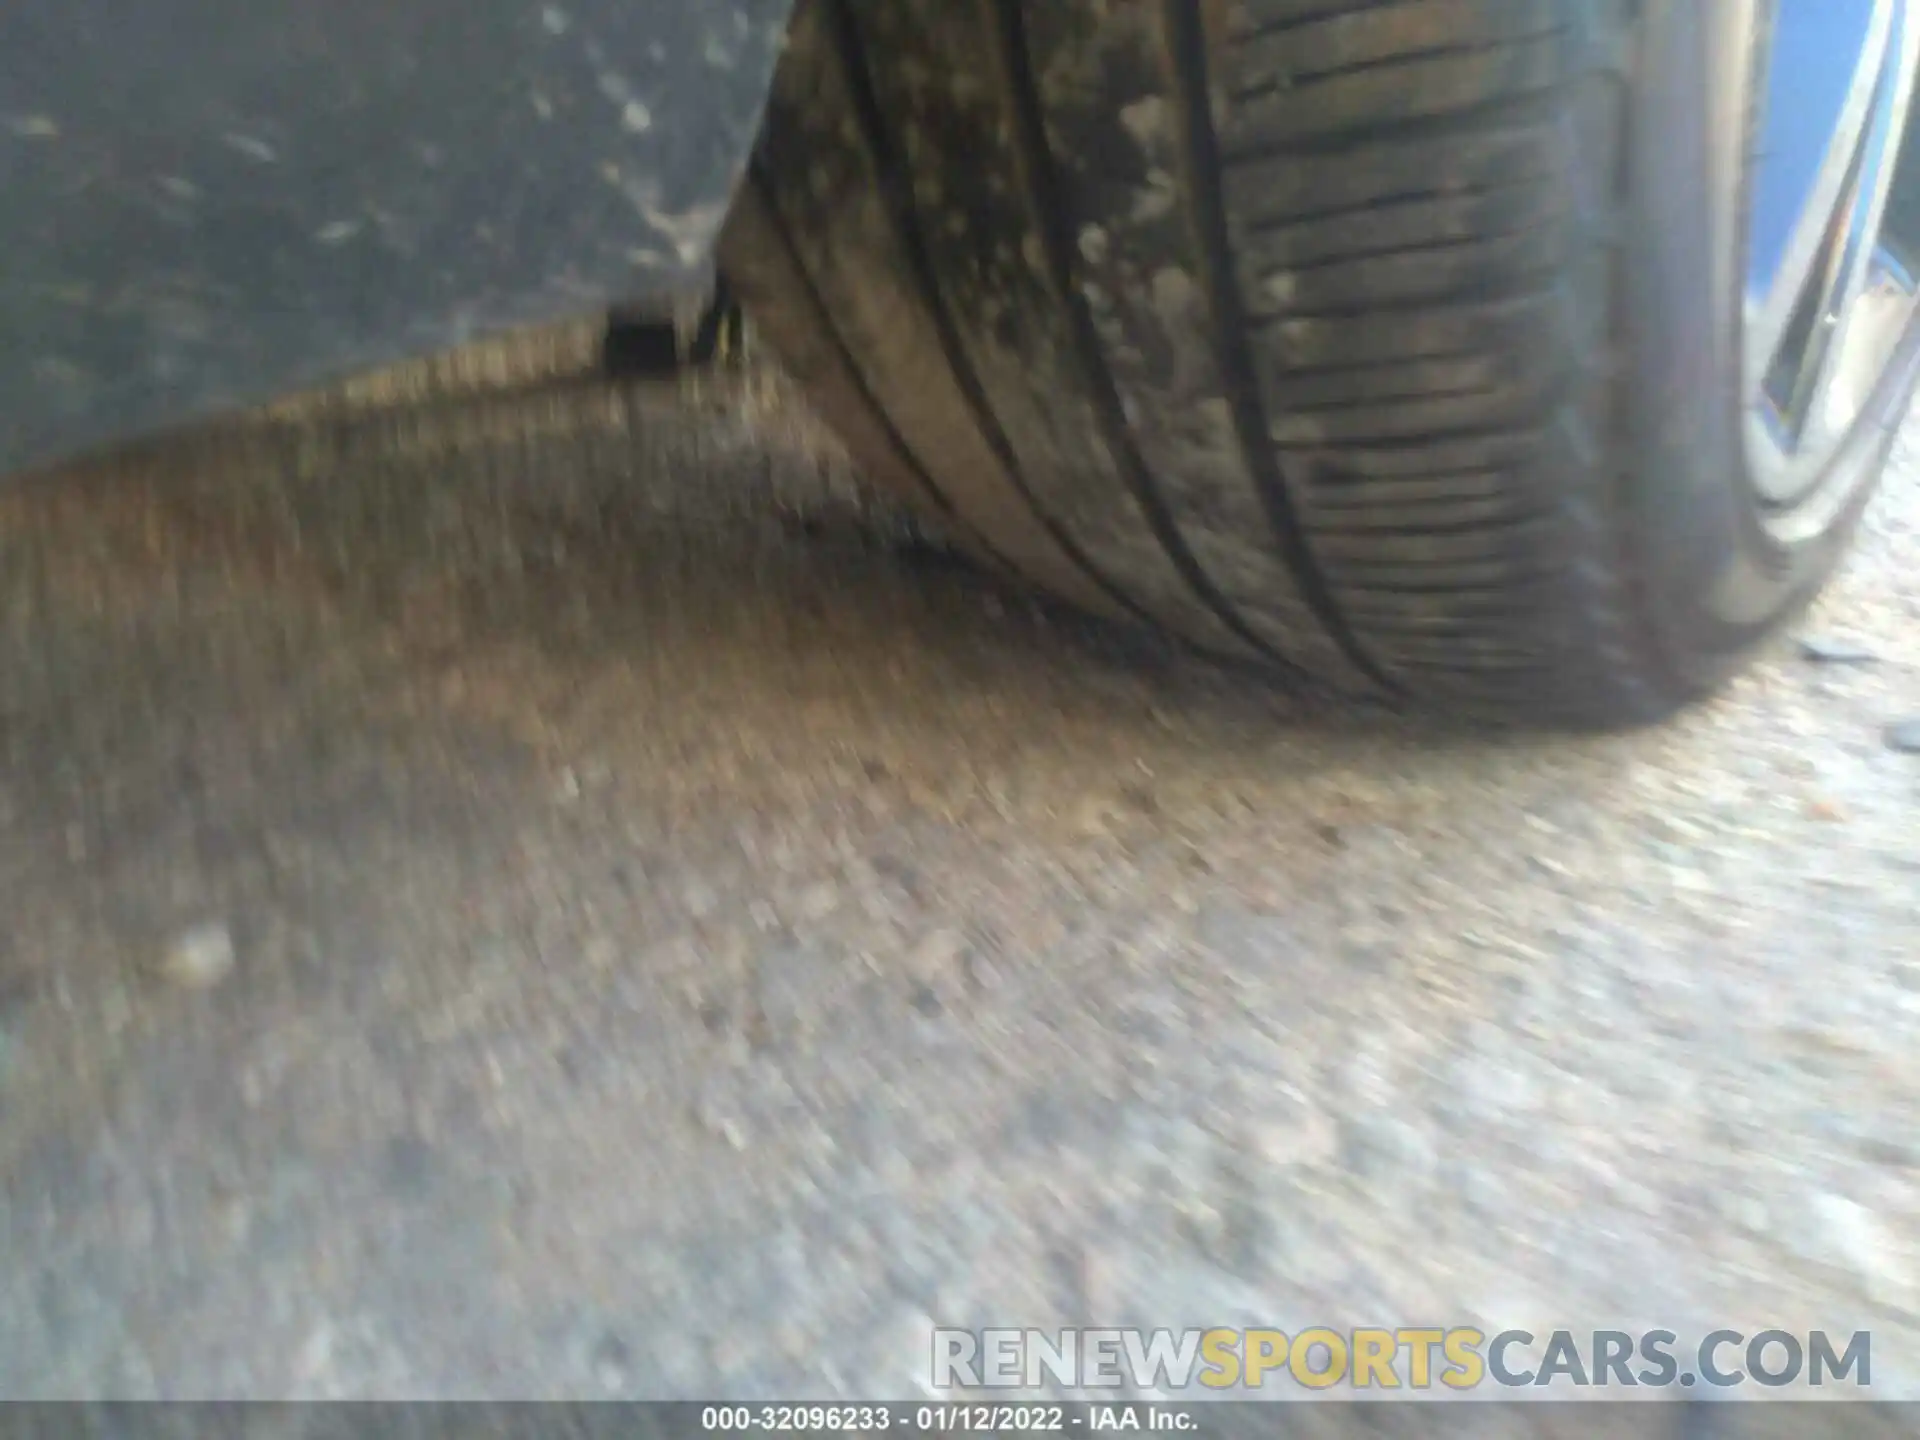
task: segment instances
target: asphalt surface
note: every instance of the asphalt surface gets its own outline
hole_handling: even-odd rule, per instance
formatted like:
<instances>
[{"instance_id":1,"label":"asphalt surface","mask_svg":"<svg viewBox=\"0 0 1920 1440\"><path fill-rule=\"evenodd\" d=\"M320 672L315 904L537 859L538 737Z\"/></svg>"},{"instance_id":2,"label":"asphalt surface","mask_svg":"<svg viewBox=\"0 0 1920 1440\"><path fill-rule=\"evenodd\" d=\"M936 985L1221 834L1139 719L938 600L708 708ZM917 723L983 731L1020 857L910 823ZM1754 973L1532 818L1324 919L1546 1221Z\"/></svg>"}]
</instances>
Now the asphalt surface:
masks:
<instances>
[{"instance_id":1,"label":"asphalt surface","mask_svg":"<svg viewBox=\"0 0 1920 1440\"><path fill-rule=\"evenodd\" d=\"M1805 627L1827 658L1785 642L1727 696L1655 732L1571 740L1438 730L1271 693L1001 591L863 504L802 418L764 384L744 410L585 386L342 416L286 414L14 486L0 514L0 1395L312 1396L922 1395L931 1325L1412 1324L1872 1330L1875 1392L1920 1393L1920 763L1887 729L1920 713L1920 455L1907 446L1843 582Z\"/></svg>"}]
</instances>

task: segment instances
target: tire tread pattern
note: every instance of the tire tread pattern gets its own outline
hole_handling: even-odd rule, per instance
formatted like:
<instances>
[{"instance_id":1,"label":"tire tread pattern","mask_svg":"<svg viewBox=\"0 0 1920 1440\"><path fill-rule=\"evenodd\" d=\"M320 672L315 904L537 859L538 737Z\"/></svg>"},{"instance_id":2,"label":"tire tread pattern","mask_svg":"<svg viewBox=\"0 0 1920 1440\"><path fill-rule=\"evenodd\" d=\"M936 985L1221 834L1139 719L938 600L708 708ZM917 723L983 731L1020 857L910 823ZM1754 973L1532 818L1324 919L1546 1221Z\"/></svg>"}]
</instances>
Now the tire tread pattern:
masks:
<instances>
[{"instance_id":1,"label":"tire tread pattern","mask_svg":"<svg viewBox=\"0 0 1920 1440\"><path fill-rule=\"evenodd\" d=\"M886 414L885 386L846 381L874 320L832 314L834 285L811 306L773 305L787 331L802 307L846 337L837 390L879 413L856 426L997 549L1012 552L968 496L988 454L1086 584L1211 650L1252 652L1337 685L1539 722L1614 723L1659 715L1683 695L1644 619L1625 532L1616 347L1623 138L1635 0L977 0L804 0L798 27L855 75L870 65L872 115L822 114L847 98L803 87L777 93L769 133L865 134L867 170L911 170L909 215L892 196L894 270L914 273L948 368L961 373L959 418L986 438L965 453L921 443ZM721 260L748 297L797 282L770 275L763 245L730 225ZM810 208L797 222L846 238L845 198L803 173L783 183ZM936 74L902 29L937 26L943 41L978 49ZM1044 408L1009 385L967 381L1027 366L1048 392ZM832 264L831 240L793 247L793 270ZM953 178L950 166L971 150L982 173ZM1034 409L1077 418L1049 432ZM821 350L774 333L776 349Z\"/></svg>"}]
</instances>

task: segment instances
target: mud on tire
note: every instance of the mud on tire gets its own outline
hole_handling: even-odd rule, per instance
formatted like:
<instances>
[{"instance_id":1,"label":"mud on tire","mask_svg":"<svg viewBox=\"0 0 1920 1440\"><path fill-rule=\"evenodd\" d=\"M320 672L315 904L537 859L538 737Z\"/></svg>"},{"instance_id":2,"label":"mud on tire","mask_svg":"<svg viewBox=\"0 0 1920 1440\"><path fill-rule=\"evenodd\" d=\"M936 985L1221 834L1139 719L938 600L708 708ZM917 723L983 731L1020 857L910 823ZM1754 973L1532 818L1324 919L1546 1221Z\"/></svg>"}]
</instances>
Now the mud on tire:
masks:
<instances>
[{"instance_id":1,"label":"mud on tire","mask_svg":"<svg viewBox=\"0 0 1920 1440\"><path fill-rule=\"evenodd\" d=\"M760 150L723 242L721 262L758 324L871 474L932 511L973 550L1093 609L1161 625L1196 646L1353 689L1549 724L1653 719L1714 684L1819 585L1843 546L1867 487L1820 533L1785 546L1744 514L1726 297L1713 295L1709 232L1741 198L1644 151L1709 145L1709 79L1729 83L1689 0L1137 0L804 0L794 23ZM1679 380L1648 359L1689 345L1709 363ZM1849 463L1878 468L1887 446L1877 433ZM1710 416L1684 437L1671 433L1676 406ZM1728 609L1715 567L1737 571L1739 604Z\"/></svg>"}]
</instances>

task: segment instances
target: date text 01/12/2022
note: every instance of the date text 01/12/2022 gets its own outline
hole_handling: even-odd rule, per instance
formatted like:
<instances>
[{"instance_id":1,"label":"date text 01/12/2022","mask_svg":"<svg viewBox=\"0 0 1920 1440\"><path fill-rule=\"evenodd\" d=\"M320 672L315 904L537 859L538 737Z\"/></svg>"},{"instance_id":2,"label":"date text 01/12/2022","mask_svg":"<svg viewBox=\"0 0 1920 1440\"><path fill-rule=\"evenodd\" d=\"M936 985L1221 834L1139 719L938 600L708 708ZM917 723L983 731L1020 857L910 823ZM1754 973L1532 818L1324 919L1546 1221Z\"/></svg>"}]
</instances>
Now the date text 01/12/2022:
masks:
<instances>
[{"instance_id":1,"label":"date text 01/12/2022","mask_svg":"<svg viewBox=\"0 0 1920 1440\"><path fill-rule=\"evenodd\" d=\"M1183 1407L1138 1403L952 1403L928 1404L794 1404L705 1406L701 1412L701 1431L719 1433L873 1433L898 1429L919 1434L1096 1431L1149 1431L1189 1433L1198 1428L1193 1416Z\"/></svg>"}]
</instances>

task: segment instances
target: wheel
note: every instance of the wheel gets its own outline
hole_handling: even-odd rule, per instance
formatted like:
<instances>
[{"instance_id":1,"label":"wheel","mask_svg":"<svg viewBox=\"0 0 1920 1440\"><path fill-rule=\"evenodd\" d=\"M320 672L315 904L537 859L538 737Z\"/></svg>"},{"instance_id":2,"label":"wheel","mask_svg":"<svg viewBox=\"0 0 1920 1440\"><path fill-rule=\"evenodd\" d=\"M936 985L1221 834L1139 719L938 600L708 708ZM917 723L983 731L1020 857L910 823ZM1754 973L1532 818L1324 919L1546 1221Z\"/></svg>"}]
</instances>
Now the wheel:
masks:
<instances>
[{"instance_id":1,"label":"wheel","mask_svg":"<svg viewBox=\"0 0 1920 1440\"><path fill-rule=\"evenodd\" d=\"M1920 372L1913 288L1884 217L1912 211L1904 124L1920 46L1918 0L802 0L756 158L723 238L720 263L753 318L872 476L928 506L972 550L1096 610L1152 622L1203 648L1392 697L1546 724L1652 720L1713 687L1817 590L1844 550Z\"/></svg>"}]
</instances>

